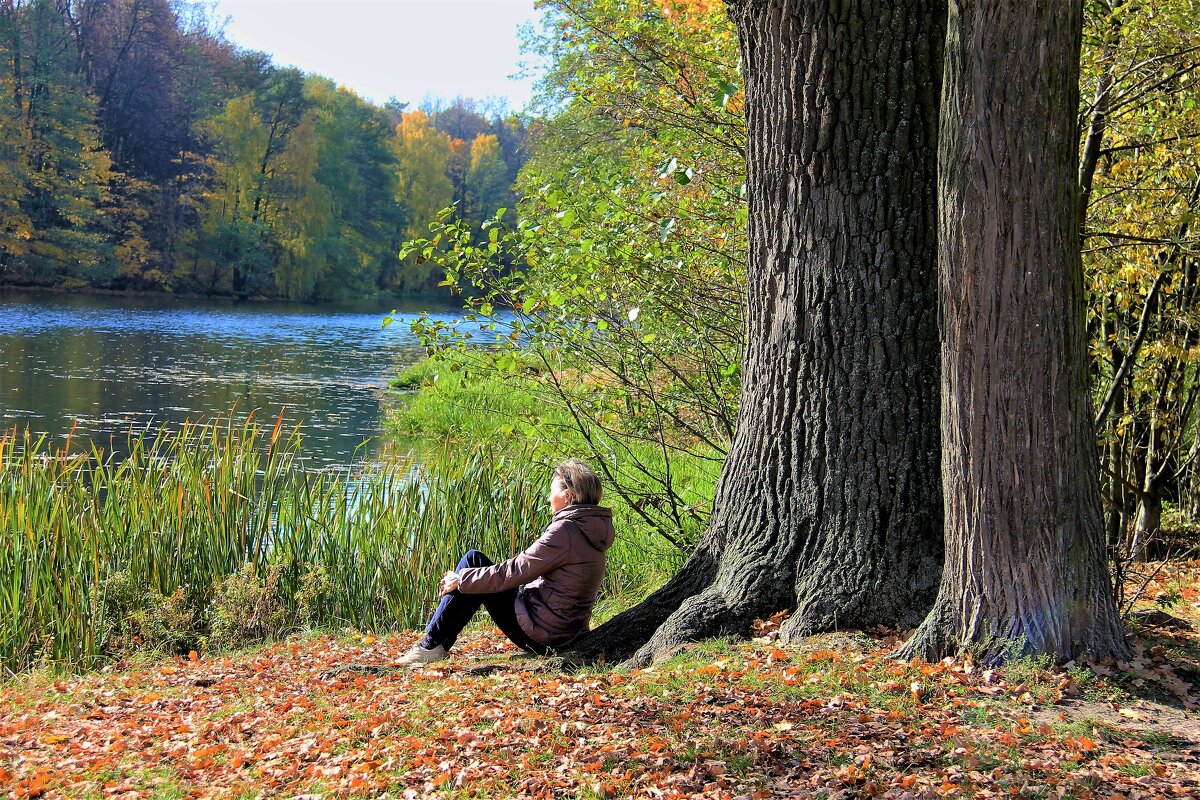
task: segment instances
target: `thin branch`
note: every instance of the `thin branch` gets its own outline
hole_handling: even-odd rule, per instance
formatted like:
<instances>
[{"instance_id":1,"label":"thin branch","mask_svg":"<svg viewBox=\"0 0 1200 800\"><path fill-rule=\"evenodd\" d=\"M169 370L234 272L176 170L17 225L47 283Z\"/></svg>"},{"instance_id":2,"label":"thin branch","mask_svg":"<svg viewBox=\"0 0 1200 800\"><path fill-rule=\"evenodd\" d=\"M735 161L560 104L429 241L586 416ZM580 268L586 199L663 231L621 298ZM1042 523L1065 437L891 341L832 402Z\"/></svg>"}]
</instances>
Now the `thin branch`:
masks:
<instances>
[{"instance_id":1,"label":"thin branch","mask_svg":"<svg viewBox=\"0 0 1200 800\"><path fill-rule=\"evenodd\" d=\"M1149 330L1152 311L1157 301L1158 295L1170 272L1165 267L1160 272L1147 295L1140 318L1137 333L1131 346L1117 373L1115 374L1094 421L1094 427L1098 432L1104 424L1115 400L1118 390L1131 370L1132 366Z\"/></svg>"},{"instance_id":2,"label":"thin branch","mask_svg":"<svg viewBox=\"0 0 1200 800\"><path fill-rule=\"evenodd\" d=\"M1143 245L1165 246L1175 243L1176 240L1158 237L1145 237L1108 231L1096 231L1092 232L1085 232L1084 238L1102 238L1115 239Z\"/></svg>"},{"instance_id":3,"label":"thin branch","mask_svg":"<svg viewBox=\"0 0 1200 800\"><path fill-rule=\"evenodd\" d=\"M1100 149L1099 154L1102 156L1108 155L1128 150L1139 149L1175 142L1182 142L1196 138L1200 138L1200 132L1191 132L1193 133L1179 134L1152 141L1136 142L1124 145L1116 145Z\"/></svg>"}]
</instances>

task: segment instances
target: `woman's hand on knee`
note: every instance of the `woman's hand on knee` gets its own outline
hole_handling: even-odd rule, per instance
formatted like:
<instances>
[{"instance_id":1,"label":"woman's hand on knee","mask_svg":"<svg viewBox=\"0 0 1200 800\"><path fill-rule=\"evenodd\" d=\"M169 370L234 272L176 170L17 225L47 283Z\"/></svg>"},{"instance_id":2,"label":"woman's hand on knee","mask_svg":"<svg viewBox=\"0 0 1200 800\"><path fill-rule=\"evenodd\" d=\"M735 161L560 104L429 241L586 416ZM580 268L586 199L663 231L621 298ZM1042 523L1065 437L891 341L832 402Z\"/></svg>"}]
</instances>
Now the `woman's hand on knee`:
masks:
<instances>
[{"instance_id":1,"label":"woman's hand on knee","mask_svg":"<svg viewBox=\"0 0 1200 800\"><path fill-rule=\"evenodd\" d=\"M449 571L442 577L440 585L440 590L443 595L448 594L456 590L461 582L458 573L453 571Z\"/></svg>"}]
</instances>

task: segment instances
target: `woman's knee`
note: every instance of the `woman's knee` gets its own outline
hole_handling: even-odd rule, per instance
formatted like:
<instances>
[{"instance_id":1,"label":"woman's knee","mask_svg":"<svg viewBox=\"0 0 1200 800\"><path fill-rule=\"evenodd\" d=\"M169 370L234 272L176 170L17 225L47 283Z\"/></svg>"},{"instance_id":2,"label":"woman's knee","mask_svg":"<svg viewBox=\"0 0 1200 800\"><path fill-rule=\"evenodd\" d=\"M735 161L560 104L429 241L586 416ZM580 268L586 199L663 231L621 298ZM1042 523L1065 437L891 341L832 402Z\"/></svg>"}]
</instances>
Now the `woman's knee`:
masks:
<instances>
[{"instance_id":1,"label":"woman's knee","mask_svg":"<svg viewBox=\"0 0 1200 800\"><path fill-rule=\"evenodd\" d=\"M457 565L459 569L466 568L472 568L488 566L493 563L485 554L478 550L473 549L466 552Z\"/></svg>"}]
</instances>

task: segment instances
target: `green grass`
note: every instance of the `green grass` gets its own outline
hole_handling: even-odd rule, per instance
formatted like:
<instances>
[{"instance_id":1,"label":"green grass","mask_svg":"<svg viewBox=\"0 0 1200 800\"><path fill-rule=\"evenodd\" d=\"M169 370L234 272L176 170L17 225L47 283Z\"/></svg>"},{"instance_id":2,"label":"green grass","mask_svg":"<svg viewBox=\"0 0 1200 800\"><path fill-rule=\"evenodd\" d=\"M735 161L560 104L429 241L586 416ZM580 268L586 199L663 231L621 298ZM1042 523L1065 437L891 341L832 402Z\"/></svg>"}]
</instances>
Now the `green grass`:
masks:
<instances>
[{"instance_id":1,"label":"green grass","mask_svg":"<svg viewBox=\"0 0 1200 800\"><path fill-rule=\"evenodd\" d=\"M400 402L387 417L387 429L401 444L422 449L430 442L468 443L473 446L488 445L509 451L516 440L519 450L528 442L552 439L556 434L565 435L570 420L562 410L544 403L522 376L484 376L456 359L426 359L402 370L390 385L402 394Z\"/></svg>"},{"instance_id":2,"label":"green grass","mask_svg":"<svg viewBox=\"0 0 1200 800\"><path fill-rule=\"evenodd\" d=\"M1116 766L1116 770L1120 773L1127 776L1135 778L1144 777L1152 774L1153 770L1152 765L1136 763L1134 764L1125 764Z\"/></svg>"},{"instance_id":3,"label":"green grass","mask_svg":"<svg viewBox=\"0 0 1200 800\"><path fill-rule=\"evenodd\" d=\"M1006 665L1006 678L1013 687L1021 687L1031 695L1036 702L1049 702L1057 693L1057 685L1061 678L1054 670L1052 661L1048 655L1043 654L1039 656L1029 656L1007 660ZM1073 677L1082 679L1082 673Z\"/></svg>"},{"instance_id":4,"label":"green grass","mask_svg":"<svg viewBox=\"0 0 1200 800\"><path fill-rule=\"evenodd\" d=\"M129 458L118 461L99 452L71 453L25 435L0 437L0 667L12 674L38 664L87 669L123 652L154 649L181 652L202 648L215 629L236 631L238 644L278 636L304 627L409 628L422 624L435 599L436 578L473 546L502 559L523 549L547 523L544 471L526 459L483 452L425 452L421 460L360 467L348 474L313 473L299 468L300 440L280 430L226 421L129 441Z\"/></svg>"}]
</instances>

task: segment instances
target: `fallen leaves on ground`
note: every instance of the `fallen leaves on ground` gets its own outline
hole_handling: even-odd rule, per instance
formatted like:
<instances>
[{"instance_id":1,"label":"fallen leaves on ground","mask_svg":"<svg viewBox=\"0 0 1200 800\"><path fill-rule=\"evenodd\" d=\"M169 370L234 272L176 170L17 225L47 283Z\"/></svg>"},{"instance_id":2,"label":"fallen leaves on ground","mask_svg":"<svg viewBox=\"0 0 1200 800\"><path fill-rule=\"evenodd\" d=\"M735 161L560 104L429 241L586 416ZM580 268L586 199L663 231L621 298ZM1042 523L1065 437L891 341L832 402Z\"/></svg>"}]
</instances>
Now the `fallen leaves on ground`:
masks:
<instances>
[{"instance_id":1,"label":"fallen leaves on ground","mask_svg":"<svg viewBox=\"0 0 1200 800\"><path fill-rule=\"evenodd\" d=\"M888 640L861 648L781 650L768 634L746 643L715 642L687 649L665 664L639 671L556 671L542 660L519 657L497 632L488 630L463 642L447 664L376 675L337 670L348 664L392 664L408 646L408 637L312 638L224 658L190 657L123 667L80 677L26 676L0 686L0 792L12 797L235 797L410 797L893 798L994 797L1164 798L1200 796L1200 745L1186 727L1162 730L1150 719L1112 721L1054 712L1065 695L1079 694L1070 673L1031 678L951 659L935 665L898 663L888 658ZM494 661L500 668L486 675L469 674L467 667ZM1143 670L1153 678L1163 667L1146 654Z\"/></svg>"}]
</instances>

